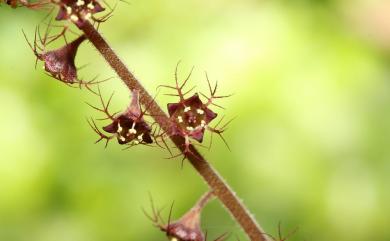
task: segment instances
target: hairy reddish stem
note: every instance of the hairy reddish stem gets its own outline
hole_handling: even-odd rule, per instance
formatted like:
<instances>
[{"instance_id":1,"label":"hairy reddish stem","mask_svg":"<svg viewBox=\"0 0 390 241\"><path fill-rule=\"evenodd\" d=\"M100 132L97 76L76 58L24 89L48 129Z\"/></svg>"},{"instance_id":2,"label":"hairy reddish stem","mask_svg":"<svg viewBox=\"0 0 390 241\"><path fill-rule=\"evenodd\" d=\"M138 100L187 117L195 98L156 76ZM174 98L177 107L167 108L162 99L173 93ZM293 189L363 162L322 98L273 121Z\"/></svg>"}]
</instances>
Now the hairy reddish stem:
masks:
<instances>
[{"instance_id":1,"label":"hairy reddish stem","mask_svg":"<svg viewBox=\"0 0 390 241\"><path fill-rule=\"evenodd\" d=\"M213 191L208 191L210 192L205 193L198 201L195 207L193 207L199 210L202 210L206 205L214 196L214 195Z\"/></svg>"},{"instance_id":2,"label":"hairy reddish stem","mask_svg":"<svg viewBox=\"0 0 390 241\"><path fill-rule=\"evenodd\" d=\"M213 191L213 193L224 205L230 212L234 218L241 226L248 236L253 241L268 241L267 237L255 220L251 215L247 209L228 185L218 173L204 158L191 144L190 151L186 153L186 157L192 165L203 178ZM103 56L131 91L135 89L140 91L140 103L148 107L148 111L165 132L170 133L172 124L167 115L154 100L153 98L145 89L119 58L100 34L88 21L80 28L90 41ZM173 142L184 154L185 150L185 139L179 136L170 136Z\"/></svg>"}]
</instances>

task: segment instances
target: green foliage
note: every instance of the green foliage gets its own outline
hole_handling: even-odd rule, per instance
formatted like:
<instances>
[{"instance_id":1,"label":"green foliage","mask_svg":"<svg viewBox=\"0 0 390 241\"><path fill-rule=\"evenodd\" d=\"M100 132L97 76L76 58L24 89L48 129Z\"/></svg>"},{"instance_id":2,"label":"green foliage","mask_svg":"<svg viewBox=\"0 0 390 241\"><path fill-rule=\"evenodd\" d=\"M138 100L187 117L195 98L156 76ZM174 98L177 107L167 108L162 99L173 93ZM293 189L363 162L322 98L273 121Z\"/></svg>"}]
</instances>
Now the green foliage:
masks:
<instances>
[{"instance_id":1,"label":"green foliage","mask_svg":"<svg viewBox=\"0 0 390 241\"><path fill-rule=\"evenodd\" d=\"M390 95L386 63L380 50L356 34L344 18L317 5L304 6L265 1L198 1L131 1L129 5L120 2L113 18L101 26L102 33L150 91L154 92L157 85L174 83L174 67L179 59L183 60L183 76L193 64L196 68L190 81L202 90L208 89L203 70L207 70L212 81L219 80L221 93L236 93L232 98L222 100L228 117L238 116L225 135L232 149L230 154L221 140L214 138L212 152L202 151L233 186L268 232L276 233L278 221L282 221L285 231L300 226L300 231L290 240L390 241L389 191ZM44 14L24 9L14 10L2 5L0 9L1 35L0 96L1 109L0 128L0 241L99 241L166 240L142 213L141 206L148 208L148 191L152 193L158 205L168 205L175 199L174 217L180 217L205 189L205 185L188 164L180 171L180 160L165 160L169 154L158 148L139 147L124 151L112 142L105 151L102 145L93 145L96 137L84 117L100 115L83 103L98 101L89 92L70 88L46 76L40 67L34 70L34 57L23 38L21 28L32 36L33 30ZM222 208L213 203L205 211L203 225L212 238L228 230L242 235ZM88 78L98 74L105 77L113 75L96 51L84 44L76 61L80 65L91 63L81 73ZM103 84L106 97L114 89L113 111L126 108L129 100L127 91L117 79ZM171 98L160 95L158 99L163 107ZM333 1L335 10L339 2Z\"/></svg>"}]
</instances>

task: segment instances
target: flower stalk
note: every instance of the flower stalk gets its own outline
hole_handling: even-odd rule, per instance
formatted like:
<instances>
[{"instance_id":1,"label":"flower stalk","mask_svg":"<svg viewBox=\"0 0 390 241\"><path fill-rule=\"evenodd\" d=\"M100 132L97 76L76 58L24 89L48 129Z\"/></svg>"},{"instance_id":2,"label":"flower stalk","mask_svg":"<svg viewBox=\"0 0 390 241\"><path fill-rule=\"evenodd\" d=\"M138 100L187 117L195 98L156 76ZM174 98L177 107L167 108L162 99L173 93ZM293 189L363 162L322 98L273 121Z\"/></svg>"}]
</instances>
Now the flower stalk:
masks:
<instances>
[{"instance_id":1,"label":"flower stalk","mask_svg":"<svg viewBox=\"0 0 390 241\"><path fill-rule=\"evenodd\" d=\"M175 135L170 137L173 142L185 156L198 173L201 175L215 195L229 211L233 217L241 226L245 232L252 241L267 241L269 240L254 218L229 186L219 174L201 154L191 145L187 148L185 140L182 136ZM140 103L145 106L148 106L148 111L155 120L165 132L170 133L174 127L172 123L167 115L154 100L153 98L145 89L116 54L106 41L88 20L83 24L78 26L88 39L101 54L122 80L131 91L138 90L140 97Z\"/></svg>"}]
</instances>

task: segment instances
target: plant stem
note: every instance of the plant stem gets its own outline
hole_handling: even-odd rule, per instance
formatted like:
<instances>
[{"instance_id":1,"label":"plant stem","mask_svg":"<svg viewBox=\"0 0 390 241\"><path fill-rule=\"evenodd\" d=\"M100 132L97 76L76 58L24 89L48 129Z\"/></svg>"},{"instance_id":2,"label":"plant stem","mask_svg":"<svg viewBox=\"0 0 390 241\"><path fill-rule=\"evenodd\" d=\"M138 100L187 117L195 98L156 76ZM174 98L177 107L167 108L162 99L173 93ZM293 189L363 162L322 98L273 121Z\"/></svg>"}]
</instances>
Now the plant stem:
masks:
<instances>
[{"instance_id":1,"label":"plant stem","mask_svg":"<svg viewBox=\"0 0 390 241\"><path fill-rule=\"evenodd\" d=\"M203 195L197 202L193 209L201 210L206 206L209 201L214 198L214 194L213 191L209 191Z\"/></svg>"},{"instance_id":2,"label":"plant stem","mask_svg":"<svg viewBox=\"0 0 390 241\"><path fill-rule=\"evenodd\" d=\"M224 180L218 173L204 158L191 144L189 153L186 153L186 157L199 174L202 176L213 192L230 212L233 217L241 226L248 236L253 241L268 241L267 237L247 209ZM140 103L148 107L148 111L165 132L170 133L172 124L167 115L154 100L150 94L145 89L119 58L100 34L88 21L80 28L91 42L115 71L130 90L140 90ZM185 149L185 139L179 136L170 136L171 140L179 149L184 155Z\"/></svg>"}]
</instances>

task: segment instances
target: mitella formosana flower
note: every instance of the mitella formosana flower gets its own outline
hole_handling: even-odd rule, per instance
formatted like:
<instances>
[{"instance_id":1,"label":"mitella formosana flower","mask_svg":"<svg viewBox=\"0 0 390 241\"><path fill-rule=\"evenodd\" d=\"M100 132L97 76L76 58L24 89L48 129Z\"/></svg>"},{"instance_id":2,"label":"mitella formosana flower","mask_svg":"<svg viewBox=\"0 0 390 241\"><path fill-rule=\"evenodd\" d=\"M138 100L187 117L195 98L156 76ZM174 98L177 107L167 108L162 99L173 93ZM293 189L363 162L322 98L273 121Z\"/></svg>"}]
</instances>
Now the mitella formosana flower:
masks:
<instances>
[{"instance_id":1,"label":"mitella formosana flower","mask_svg":"<svg viewBox=\"0 0 390 241\"><path fill-rule=\"evenodd\" d=\"M76 24L78 27L82 27L85 22L93 18L93 14L101 12L105 10L105 9L98 0L58 0L54 2L60 7L58 14L55 19L58 20L69 20Z\"/></svg>"},{"instance_id":2,"label":"mitella formosana flower","mask_svg":"<svg viewBox=\"0 0 390 241\"><path fill-rule=\"evenodd\" d=\"M103 130L109 133L117 135L118 143L121 144L126 144L130 142L137 144L144 143L149 144L153 142L151 135L151 129L149 125L144 121L143 114L140 108L139 99L139 91L133 91L131 104L126 111L114 118L112 123L104 127L103 126Z\"/></svg>"},{"instance_id":3,"label":"mitella formosana flower","mask_svg":"<svg viewBox=\"0 0 390 241\"><path fill-rule=\"evenodd\" d=\"M217 83L213 89L206 74L206 76L210 92L210 97L200 93L202 96L206 98L206 102L202 101L198 93L193 94L190 98L185 98L185 95L189 93L192 89L186 92L183 92L183 88L191 76L192 69L190 73L180 86L178 82L177 71L177 67L176 66L175 78L176 86L170 86L164 85L160 86L176 90L178 94L170 94L179 97L179 101L174 103L168 103L167 106L168 112L171 120L175 125L170 134L180 136L185 139L185 152L189 152L189 147L191 143L191 138L201 143L203 142L204 134L206 130L208 130L221 136L227 146L227 144L221 134L225 129L218 129L215 127L210 127L209 124L217 117L217 113L210 109L210 105L221 107L221 106L215 104L213 100L231 96L216 96Z\"/></svg>"},{"instance_id":4,"label":"mitella formosana flower","mask_svg":"<svg viewBox=\"0 0 390 241\"><path fill-rule=\"evenodd\" d=\"M202 102L197 93L194 94L194 95L186 99L183 98L179 103L168 103L168 112L171 118L176 121L177 127L174 131L173 135L181 135L190 137L202 143L205 130L210 122L217 117L217 114L211 110Z\"/></svg>"},{"instance_id":5,"label":"mitella formosana flower","mask_svg":"<svg viewBox=\"0 0 390 241\"><path fill-rule=\"evenodd\" d=\"M80 36L71 42L64 45L64 46L54 50L46 51L45 48L48 40L46 35L43 39L40 36L42 46L38 46L37 39L37 34L38 30L36 30L35 36L34 47L28 41L25 35L26 39L37 58L38 59L44 62L44 68L47 73L51 76L67 84L72 84L76 83L83 84L83 82L78 79L77 74L77 69L75 65L75 58L79 47L86 39L85 35ZM43 52L39 53L38 49Z\"/></svg>"},{"instance_id":6,"label":"mitella formosana flower","mask_svg":"<svg viewBox=\"0 0 390 241\"><path fill-rule=\"evenodd\" d=\"M110 103L111 99L105 104L101 96L100 89L99 93L103 107L103 109L97 108L93 106L93 108L105 113L107 115L107 119L111 120L110 124L103 127L103 130L112 136L108 136L100 131L94 122L90 123L95 132L100 135L99 141L105 138L107 146L107 142L115 137L120 145L127 145L131 146L141 144L145 144L145 145L153 143L152 133L151 132L152 130L148 123L144 119L144 111L142 111L139 101L139 91L137 90L132 91L131 102L126 111L116 115L112 115L108 113L108 106Z\"/></svg>"},{"instance_id":7,"label":"mitella formosana flower","mask_svg":"<svg viewBox=\"0 0 390 241\"><path fill-rule=\"evenodd\" d=\"M203 209L210 200L214 197L213 192L210 191L203 195L193 207L179 219L175 221L171 222L172 206L170 212L167 224L162 224L163 221L160 215L160 212L156 210L152 201L152 209L153 215L151 216L145 213L151 220L155 226L165 233L168 239L172 241L206 241L208 236L204 234L201 228L201 214ZM214 241L221 241L225 239L227 235L223 234Z\"/></svg>"}]
</instances>

